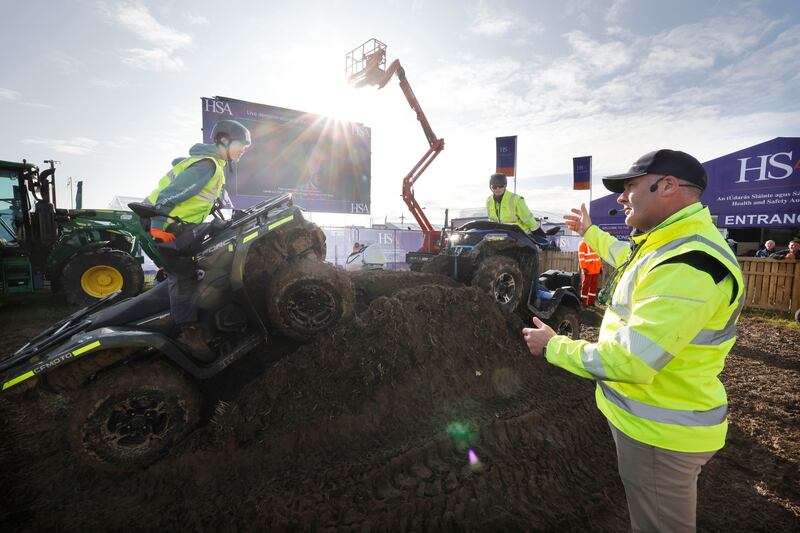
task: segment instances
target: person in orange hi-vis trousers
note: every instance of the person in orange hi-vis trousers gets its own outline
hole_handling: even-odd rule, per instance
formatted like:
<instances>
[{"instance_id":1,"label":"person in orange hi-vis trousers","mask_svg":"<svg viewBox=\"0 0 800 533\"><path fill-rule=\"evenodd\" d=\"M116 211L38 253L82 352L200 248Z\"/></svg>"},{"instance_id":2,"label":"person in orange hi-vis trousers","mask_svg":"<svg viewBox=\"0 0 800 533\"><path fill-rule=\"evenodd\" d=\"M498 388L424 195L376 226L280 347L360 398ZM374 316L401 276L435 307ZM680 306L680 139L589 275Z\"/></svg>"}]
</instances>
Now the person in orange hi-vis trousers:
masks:
<instances>
[{"instance_id":1,"label":"person in orange hi-vis trousers","mask_svg":"<svg viewBox=\"0 0 800 533\"><path fill-rule=\"evenodd\" d=\"M589 306L594 304L596 298L597 290L600 274L602 270L602 262L598 254L592 248L587 245L585 241L581 241L579 248L579 265L583 274L583 279L581 291L581 298L584 305Z\"/></svg>"}]
</instances>

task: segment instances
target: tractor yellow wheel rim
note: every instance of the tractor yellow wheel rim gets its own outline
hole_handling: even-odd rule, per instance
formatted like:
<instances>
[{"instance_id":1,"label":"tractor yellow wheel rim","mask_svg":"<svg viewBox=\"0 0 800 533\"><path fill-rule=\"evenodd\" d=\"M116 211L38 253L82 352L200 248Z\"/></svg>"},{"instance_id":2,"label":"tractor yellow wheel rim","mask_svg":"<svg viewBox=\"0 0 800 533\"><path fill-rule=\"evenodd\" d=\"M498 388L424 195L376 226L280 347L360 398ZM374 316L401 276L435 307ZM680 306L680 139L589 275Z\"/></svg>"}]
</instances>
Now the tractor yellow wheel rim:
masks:
<instances>
[{"instance_id":1,"label":"tractor yellow wheel rim","mask_svg":"<svg viewBox=\"0 0 800 533\"><path fill-rule=\"evenodd\" d=\"M85 293L95 298L101 298L122 289L124 281L121 272L113 267L106 265L99 265L88 269L81 275L81 287Z\"/></svg>"}]
</instances>

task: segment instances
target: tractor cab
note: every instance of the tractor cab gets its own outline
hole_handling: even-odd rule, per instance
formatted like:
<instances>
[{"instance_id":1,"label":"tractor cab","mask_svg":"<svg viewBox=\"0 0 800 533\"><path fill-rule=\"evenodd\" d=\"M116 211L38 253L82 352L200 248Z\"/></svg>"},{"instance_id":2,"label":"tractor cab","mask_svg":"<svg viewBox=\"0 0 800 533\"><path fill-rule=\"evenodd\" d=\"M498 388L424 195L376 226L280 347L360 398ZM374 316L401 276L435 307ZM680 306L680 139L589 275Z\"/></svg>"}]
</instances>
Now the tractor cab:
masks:
<instances>
[{"instance_id":1,"label":"tractor cab","mask_svg":"<svg viewBox=\"0 0 800 533\"><path fill-rule=\"evenodd\" d=\"M38 167L23 160L23 163L0 161L0 284L3 295L7 294L33 292L34 286L34 270L32 265L45 260L49 252L49 248L57 241L60 235L56 220L55 187L53 176L55 171L55 161L47 161L51 167L40 172Z\"/></svg>"}]
</instances>

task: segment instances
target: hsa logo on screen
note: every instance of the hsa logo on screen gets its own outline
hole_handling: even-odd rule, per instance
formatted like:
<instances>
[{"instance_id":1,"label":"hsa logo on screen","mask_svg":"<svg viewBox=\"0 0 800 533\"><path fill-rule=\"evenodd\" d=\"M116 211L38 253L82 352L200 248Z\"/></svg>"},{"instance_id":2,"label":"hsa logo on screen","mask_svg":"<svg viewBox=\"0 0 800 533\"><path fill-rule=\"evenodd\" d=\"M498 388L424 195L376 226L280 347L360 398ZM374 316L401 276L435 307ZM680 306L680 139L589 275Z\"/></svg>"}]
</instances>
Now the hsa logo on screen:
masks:
<instances>
[{"instance_id":1,"label":"hsa logo on screen","mask_svg":"<svg viewBox=\"0 0 800 533\"><path fill-rule=\"evenodd\" d=\"M215 113L221 114L226 113L233 116L229 103L212 99L204 99L205 107L205 111Z\"/></svg>"}]
</instances>

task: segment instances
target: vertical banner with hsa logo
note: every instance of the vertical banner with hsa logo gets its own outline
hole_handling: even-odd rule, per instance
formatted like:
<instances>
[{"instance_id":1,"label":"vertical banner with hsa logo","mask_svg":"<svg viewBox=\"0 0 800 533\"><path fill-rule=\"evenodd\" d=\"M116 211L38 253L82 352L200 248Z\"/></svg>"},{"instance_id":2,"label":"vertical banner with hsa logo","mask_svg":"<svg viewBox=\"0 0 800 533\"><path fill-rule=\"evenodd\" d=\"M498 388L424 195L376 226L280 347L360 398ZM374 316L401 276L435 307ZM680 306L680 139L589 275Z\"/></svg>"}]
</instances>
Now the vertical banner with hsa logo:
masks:
<instances>
[{"instance_id":1,"label":"vertical banner with hsa logo","mask_svg":"<svg viewBox=\"0 0 800 533\"><path fill-rule=\"evenodd\" d=\"M592 156L573 157L573 171L574 181L573 190L591 190L591 170Z\"/></svg>"},{"instance_id":2,"label":"vertical banner with hsa logo","mask_svg":"<svg viewBox=\"0 0 800 533\"><path fill-rule=\"evenodd\" d=\"M496 172L504 174L509 177L515 176L516 160L517 136L510 136L506 137L496 137Z\"/></svg>"}]
</instances>

